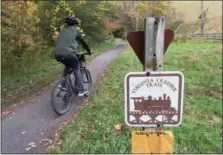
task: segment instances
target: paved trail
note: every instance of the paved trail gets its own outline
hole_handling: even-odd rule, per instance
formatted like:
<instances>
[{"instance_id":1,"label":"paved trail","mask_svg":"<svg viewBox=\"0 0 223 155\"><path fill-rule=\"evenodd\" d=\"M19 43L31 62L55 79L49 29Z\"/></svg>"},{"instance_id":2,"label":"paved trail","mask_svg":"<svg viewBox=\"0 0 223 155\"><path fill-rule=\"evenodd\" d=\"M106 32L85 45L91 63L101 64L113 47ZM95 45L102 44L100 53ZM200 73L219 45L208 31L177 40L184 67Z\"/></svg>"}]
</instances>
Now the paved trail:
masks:
<instances>
[{"instance_id":1,"label":"paved trail","mask_svg":"<svg viewBox=\"0 0 223 155\"><path fill-rule=\"evenodd\" d=\"M58 117L52 109L50 102L50 93L52 86L51 86L39 95L32 103L28 103L15 112L15 113L8 116L2 120L2 133L1 137L2 137L1 147L2 153L27 153L26 149L29 143L33 142L33 146L31 150L28 151L31 153L44 153L44 150L40 143L42 139L47 139L52 138L55 133L55 128L62 122L66 120L74 114L76 107L74 103L70 111L66 114L62 116ZM125 48L122 43L115 48L108 51L95 58L87 67L91 72L94 85L96 80L105 70L113 59L117 57L120 52ZM83 102L82 100L78 102Z\"/></svg>"}]
</instances>

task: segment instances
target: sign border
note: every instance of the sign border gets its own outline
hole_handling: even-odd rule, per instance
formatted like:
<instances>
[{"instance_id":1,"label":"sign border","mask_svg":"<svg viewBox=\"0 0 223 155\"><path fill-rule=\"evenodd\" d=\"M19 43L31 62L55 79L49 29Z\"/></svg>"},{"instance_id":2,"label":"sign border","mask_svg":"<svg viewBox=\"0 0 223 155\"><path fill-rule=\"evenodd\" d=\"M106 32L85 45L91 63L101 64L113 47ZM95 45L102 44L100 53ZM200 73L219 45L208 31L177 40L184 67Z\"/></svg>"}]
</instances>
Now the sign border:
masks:
<instances>
[{"instance_id":1,"label":"sign border","mask_svg":"<svg viewBox=\"0 0 223 155\"><path fill-rule=\"evenodd\" d=\"M175 127L179 126L182 122L183 118L183 109L184 103L183 105L184 89L184 76L182 72L178 71L159 71L161 72L155 71L151 71L149 76L161 76L165 75L170 76L178 76L179 78L179 98L180 96L179 102L182 103L178 105L181 105L179 109L178 107L178 112L180 108L181 114L177 117L180 117L179 120L178 124L164 124L164 127ZM138 124L130 124L127 116L128 116L128 105L129 92L126 90L128 90L129 78L132 77L142 77L142 75L147 76L146 73L148 72L128 72L125 77L124 84L125 104L124 108L125 118L125 122L128 126L135 127L156 127L156 125Z\"/></svg>"}]
</instances>

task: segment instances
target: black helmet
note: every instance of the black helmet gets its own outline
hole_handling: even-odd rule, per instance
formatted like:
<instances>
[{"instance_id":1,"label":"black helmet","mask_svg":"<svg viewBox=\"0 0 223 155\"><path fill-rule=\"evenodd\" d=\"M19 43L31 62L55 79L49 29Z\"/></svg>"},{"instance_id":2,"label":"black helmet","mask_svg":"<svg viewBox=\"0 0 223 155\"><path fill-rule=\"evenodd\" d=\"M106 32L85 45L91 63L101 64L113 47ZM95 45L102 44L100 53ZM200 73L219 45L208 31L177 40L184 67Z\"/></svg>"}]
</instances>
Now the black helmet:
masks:
<instances>
[{"instance_id":1,"label":"black helmet","mask_svg":"<svg viewBox=\"0 0 223 155\"><path fill-rule=\"evenodd\" d=\"M70 16L65 19L65 23L67 23L69 25L79 25L78 19L74 16Z\"/></svg>"}]
</instances>

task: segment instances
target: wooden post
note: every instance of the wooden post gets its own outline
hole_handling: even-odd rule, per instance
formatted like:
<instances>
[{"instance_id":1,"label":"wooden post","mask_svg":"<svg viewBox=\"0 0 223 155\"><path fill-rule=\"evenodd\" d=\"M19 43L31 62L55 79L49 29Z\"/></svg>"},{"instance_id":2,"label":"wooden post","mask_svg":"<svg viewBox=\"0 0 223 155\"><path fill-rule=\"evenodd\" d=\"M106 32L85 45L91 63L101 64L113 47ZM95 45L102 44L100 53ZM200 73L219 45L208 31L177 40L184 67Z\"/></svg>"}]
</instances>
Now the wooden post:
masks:
<instances>
[{"instance_id":1,"label":"wooden post","mask_svg":"<svg viewBox=\"0 0 223 155\"><path fill-rule=\"evenodd\" d=\"M144 59L145 57L144 71L150 71L155 70L154 61L155 48L156 48L155 44L156 38L156 28L157 30L155 23L156 19L153 17L149 17L151 18L146 18L145 23L144 29L145 45L145 54Z\"/></svg>"},{"instance_id":2,"label":"wooden post","mask_svg":"<svg viewBox=\"0 0 223 155\"><path fill-rule=\"evenodd\" d=\"M156 63L157 61L156 66L157 64L156 69L158 71L162 71L163 69L163 63L164 47L164 35L165 23L165 19L164 17L160 17L158 20L158 27L156 39L156 52L155 50L156 58Z\"/></svg>"},{"instance_id":3,"label":"wooden post","mask_svg":"<svg viewBox=\"0 0 223 155\"><path fill-rule=\"evenodd\" d=\"M165 19L164 17L160 17L156 18L150 17L152 18L147 18L145 22L145 31L144 29L145 37L145 66L144 71L162 71L163 66L163 62L164 44L164 35L165 23Z\"/></svg>"},{"instance_id":4,"label":"wooden post","mask_svg":"<svg viewBox=\"0 0 223 155\"><path fill-rule=\"evenodd\" d=\"M165 17L157 17L159 18L149 17L151 18L146 18L144 30L145 36L145 66L144 71L150 72L151 71L162 71L163 69L163 63L164 45L164 39L165 21ZM156 125L159 127L160 127L160 125ZM144 127L143 130L145 129ZM148 129L150 128L145 128Z\"/></svg>"}]
</instances>

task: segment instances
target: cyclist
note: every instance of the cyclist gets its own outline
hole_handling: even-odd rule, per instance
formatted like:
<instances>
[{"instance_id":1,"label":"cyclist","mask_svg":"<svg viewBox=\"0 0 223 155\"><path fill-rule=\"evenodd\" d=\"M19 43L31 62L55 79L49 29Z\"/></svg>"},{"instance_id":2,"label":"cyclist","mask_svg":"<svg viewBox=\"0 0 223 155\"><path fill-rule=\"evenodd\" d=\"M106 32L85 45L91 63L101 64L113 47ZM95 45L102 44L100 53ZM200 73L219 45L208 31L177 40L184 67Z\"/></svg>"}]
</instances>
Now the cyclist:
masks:
<instances>
[{"instance_id":1,"label":"cyclist","mask_svg":"<svg viewBox=\"0 0 223 155\"><path fill-rule=\"evenodd\" d=\"M65 66L64 73L63 71L63 76L66 76L71 68L74 70L75 82L76 89L78 90L78 96L83 96L88 92L84 88L83 84L83 80L80 69L80 65L78 60L77 53L78 42L80 42L84 48L89 54L90 55L92 54L90 49L88 45L83 38L81 34L77 29L77 26L80 24L75 16L70 16L65 19L66 26L60 31L56 42L55 55L55 59L59 62L63 63Z\"/></svg>"}]
</instances>

